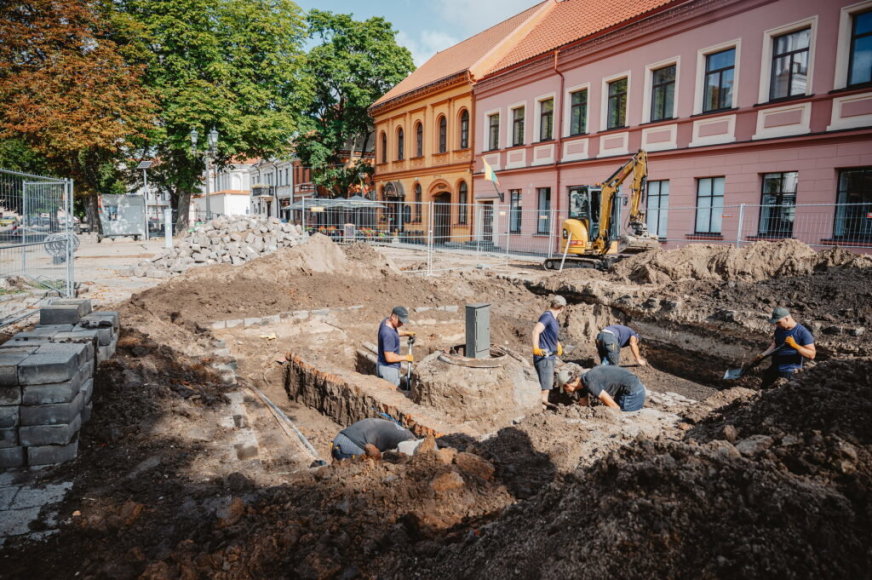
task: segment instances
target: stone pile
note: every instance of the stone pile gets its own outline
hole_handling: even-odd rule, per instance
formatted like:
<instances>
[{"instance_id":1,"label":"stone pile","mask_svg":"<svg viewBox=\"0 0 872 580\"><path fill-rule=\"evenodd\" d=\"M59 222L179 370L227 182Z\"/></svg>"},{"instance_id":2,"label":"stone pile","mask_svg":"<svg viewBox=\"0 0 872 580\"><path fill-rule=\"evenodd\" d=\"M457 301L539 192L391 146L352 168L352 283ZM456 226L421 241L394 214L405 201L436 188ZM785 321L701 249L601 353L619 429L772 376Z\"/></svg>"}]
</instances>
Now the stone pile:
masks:
<instances>
[{"instance_id":1,"label":"stone pile","mask_svg":"<svg viewBox=\"0 0 872 580\"><path fill-rule=\"evenodd\" d=\"M18 333L0 347L0 469L61 463L75 458L78 450L78 434L81 427L91 417L95 366L114 355L119 329L118 312L92 312L90 299L62 299L40 309L40 322L34 329Z\"/></svg>"},{"instance_id":2,"label":"stone pile","mask_svg":"<svg viewBox=\"0 0 872 580\"><path fill-rule=\"evenodd\" d=\"M290 248L305 242L309 238L300 226L280 222L277 218L266 218L242 216L224 216L211 221L188 235L172 249L166 250L156 258L140 263L132 269L132 276L164 278L186 271L191 266L224 263L237 265L276 251L280 248Z\"/></svg>"}]
</instances>

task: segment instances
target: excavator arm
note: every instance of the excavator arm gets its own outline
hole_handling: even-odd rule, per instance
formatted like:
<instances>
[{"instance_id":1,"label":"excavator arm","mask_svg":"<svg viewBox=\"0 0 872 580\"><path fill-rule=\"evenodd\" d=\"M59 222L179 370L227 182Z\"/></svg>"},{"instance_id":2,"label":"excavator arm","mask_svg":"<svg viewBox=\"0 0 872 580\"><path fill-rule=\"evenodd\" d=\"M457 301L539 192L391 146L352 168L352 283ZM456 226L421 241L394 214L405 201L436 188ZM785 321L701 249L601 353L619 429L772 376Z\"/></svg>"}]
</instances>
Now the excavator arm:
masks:
<instances>
[{"instance_id":1,"label":"excavator arm","mask_svg":"<svg viewBox=\"0 0 872 580\"><path fill-rule=\"evenodd\" d=\"M592 248L596 253L603 254L608 252L611 240L609 235L612 225L614 204L617 193L622 183L632 174L633 178L631 187L629 224L636 234L645 229L644 215L639 209L647 175L647 153L641 150L598 186L601 190L600 226L597 238L591 242Z\"/></svg>"}]
</instances>

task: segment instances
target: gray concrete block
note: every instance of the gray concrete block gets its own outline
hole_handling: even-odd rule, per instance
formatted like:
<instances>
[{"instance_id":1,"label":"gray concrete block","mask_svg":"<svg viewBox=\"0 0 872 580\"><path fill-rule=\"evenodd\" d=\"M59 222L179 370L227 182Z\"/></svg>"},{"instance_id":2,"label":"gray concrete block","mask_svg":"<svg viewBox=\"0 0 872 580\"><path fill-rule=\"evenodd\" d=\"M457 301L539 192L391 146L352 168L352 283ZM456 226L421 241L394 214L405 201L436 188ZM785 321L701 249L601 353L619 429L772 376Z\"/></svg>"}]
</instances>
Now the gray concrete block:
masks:
<instances>
[{"instance_id":1,"label":"gray concrete block","mask_svg":"<svg viewBox=\"0 0 872 580\"><path fill-rule=\"evenodd\" d=\"M62 463L76 458L78 447L78 437L70 443L66 445L50 445L27 448L27 463L31 466L56 464Z\"/></svg>"},{"instance_id":2,"label":"gray concrete block","mask_svg":"<svg viewBox=\"0 0 872 580\"><path fill-rule=\"evenodd\" d=\"M19 439L22 446L29 447L33 447L47 445L66 445L70 443L75 435L79 432L82 422L81 414L77 414L71 423L64 424L29 426L24 426L19 429Z\"/></svg>"},{"instance_id":3,"label":"gray concrete block","mask_svg":"<svg viewBox=\"0 0 872 580\"><path fill-rule=\"evenodd\" d=\"M21 404L22 396L21 388L16 386L0 386L0 406L17 405Z\"/></svg>"},{"instance_id":4,"label":"gray concrete block","mask_svg":"<svg viewBox=\"0 0 872 580\"><path fill-rule=\"evenodd\" d=\"M52 342L57 343L86 343L90 342L94 344L95 349L99 342L99 329L90 329L79 327L75 327L74 331L66 332L59 332L52 338ZM111 339L111 329L107 327L108 335L110 341Z\"/></svg>"},{"instance_id":5,"label":"gray concrete block","mask_svg":"<svg viewBox=\"0 0 872 580\"><path fill-rule=\"evenodd\" d=\"M117 338L110 345L104 346L100 346L98 349L97 362L99 363L109 359L113 357L115 353L117 344Z\"/></svg>"},{"instance_id":6,"label":"gray concrete block","mask_svg":"<svg viewBox=\"0 0 872 580\"><path fill-rule=\"evenodd\" d=\"M53 343L40 345L34 355L41 354L64 353L72 352L76 354L77 360L77 368L83 364L88 362L92 362L96 354L96 348L93 342L77 343Z\"/></svg>"},{"instance_id":7,"label":"gray concrete block","mask_svg":"<svg viewBox=\"0 0 872 580\"><path fill-rule=\"evenodd\" d=\"M244 321L244 326L246 327L259 325L262 323L262 319L257 317L253 318L245 318Z\"/></svg>"},{"instance_id":8,"label":"gray concrete block","mask_svg":"<svg viewBox=\"0 0 872 580\"><path fill-rule=\"evenodd\" d=\"M44 306L40 308L40 325L46 325L69 324L73 325L78 324L82 316L80 307L76 305L53 305Z\"/></svg>"},{"instance_id":9,"label":"gray concrete block","mask_svg":"<svg viewBox=\"0 0 872 580\"><path fill-rule=\"evenodd\" d=\"M0 428L9 428L18 426L20 421L20 405L10 405L8 406L0 406Z\"/></svg>"},{"instance_id":10,"label":"gray concrete block","mask_svg":"<svg viewBox=\"0 0 872 580\"><path fill-rule=\"evenodd\" d=\"M24 466L26 458L24 448L19 446L20 447L15 447L0 449L0 469L19 467Z\"/></svg>"},{"instance_id":11,"label":"gray concrete block","mask_svg":"<svg viewBox=\"0 0 872 580\"><path fill-rule=\"evenodd\" d=\"M92 399L94 382L93 378L89 378L81 385L81 391L83 395L83 406L90 404Z\"/></svg>"},{"instance_id":12,"label":"gray concrete block","mask_svg":"<svg viewBox=\"0 0 872 580\"><path fill-rule=\"evenodd\" d=\"M244 321L241 319L236 319L232 320L226 320L225 323L225 327L229 329L243 325Z\"/></svg>"},{"instance_id":13,"label":"gray concrete block","mask_svg":"<svg viewBox=\"0 0 872 580\"><path fill-rule=\"evenodd\" d=\"M18 435L19 429L15 427L12 428L0 429L0 449L15 447L19 445L19 439Z\"/></svg>"},{"instance_id":14,"label":"gray concrete block","mask_svg":"<svg viewBox=\"0 0 872 580\"><path fill-rule=\"evenodd\" d=\"M74 325L70 324L57 324L55 325L41 325L28 330L17 333L13 338L24 339L30 339L51 338L59 332L69 331L73 330Z\"/></svg>"},{"instance_id":15,"label":"gray concrete block","mask_svg":"<svg viewBox=\"0 0 872 580\"><path fill-rule=\"evenodd\" d=\"M120 322L119 313L116 311L95 311L84 317L82 321L88 321L88 325L94 324L98 327L106 325L106 321L110 322L112 327L115 331L117 333L120 327L119 322ZM87 325L79 323L83 326Z\"/></svg>"},{"instance_id":16,"label":"gray concrete block","mask_svg":"<svg viewBox=\"0 0 872 580\"><path fill-rule=\"evenodd\" d=\"M74 419L81 411L84 399L81 391L68 403L62 403L45 405L25 406L20 406L20 420L22 426L54 425L71 423Z\"/></svg>"},{"instance_id":17,"label":"gray concrete block","mask_svg":"<svg viewBox=\"0 0 872 580\"><path fill-rule=\"evenodd\" d=\"M93 311L91 299L83 298L60 298L52 301L51 305L75 305L79 307L81 316L85 316L89 314Z\"/></svg>"},{"instance_id":18,"label":"gray concrete block","mask_svg":"<svg viewBox=\"0 0 872 580\"><path fill-rule=\"evenodd\" d=\"M70 380L77 372L82 363L79 359L81 353L74 350L46 352L38 352L29 356L18 365L18 371L19 383L23 385L63 383ZM46 346L75 346L81 347L85 345L42 345Z\"/></svg>"},{"instance_id":19,"label":"gray concrete block","mask_svg":"<svg viewBox=\"0 0 872 580\"><path fill-rule=\"evenodd\" d=\"M27 385L22 388L22 403L29 406L68 403L72 401L79 392L84 379L87 375L80 372L66 382L41 385Z\"/></svg>"},{"instance_id":20,"label":"gray concrete block","mask_svg":"<svg viewBox=\"0 0 872 580\"><path fill-rule=\"evenodd\" d=\"M31 354L24 350L14 349L0 349L0 386L18 386L18 364Z\"/></svg>"},{"instance_id":21,"label":"gray concrete block","mask_svg":"<svg viewBox=\"0 0 872 580\"><path fill-rule=\"evenodd\" d=\"M81 413L82 423L85 423L89 421L92 415L93 403L94 402L90 402L84 405Z\"/></svg>"},{"instance_id":22,"label":"gray concrete block","mask_svg":"<svg viewBox=\"0 0 872 580\"><path fill-rule=\"evenodd\" d=\"M211 323L211 328L214 330L225 329L226 327L226 322L223 320L219 321L215 321Z\"/></svg>"}]
</instances>

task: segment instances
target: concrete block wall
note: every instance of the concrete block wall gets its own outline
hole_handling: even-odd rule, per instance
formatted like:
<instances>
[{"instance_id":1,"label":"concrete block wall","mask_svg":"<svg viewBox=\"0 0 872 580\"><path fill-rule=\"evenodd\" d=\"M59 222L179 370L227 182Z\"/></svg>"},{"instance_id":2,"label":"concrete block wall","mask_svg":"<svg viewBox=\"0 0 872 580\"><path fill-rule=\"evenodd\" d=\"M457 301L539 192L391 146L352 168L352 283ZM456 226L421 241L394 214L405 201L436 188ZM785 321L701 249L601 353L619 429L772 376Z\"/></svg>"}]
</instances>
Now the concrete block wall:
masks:
<instances>
[{"instance_id":1,"label":"concrete block wall","mask_svg":"<svg viewBox=\"0 0 872 580\"><path fill-rule=\"evenodd\" d=\"M0 346L0 469L55 464L74 459L77 455L79 430L91 416L94 375L97 364L113 356L117 343L119 325L118 312L94 312L88 299L59 299L40 309L40 323L32 329L17 334Z\"/></svg>"}]
</instances>

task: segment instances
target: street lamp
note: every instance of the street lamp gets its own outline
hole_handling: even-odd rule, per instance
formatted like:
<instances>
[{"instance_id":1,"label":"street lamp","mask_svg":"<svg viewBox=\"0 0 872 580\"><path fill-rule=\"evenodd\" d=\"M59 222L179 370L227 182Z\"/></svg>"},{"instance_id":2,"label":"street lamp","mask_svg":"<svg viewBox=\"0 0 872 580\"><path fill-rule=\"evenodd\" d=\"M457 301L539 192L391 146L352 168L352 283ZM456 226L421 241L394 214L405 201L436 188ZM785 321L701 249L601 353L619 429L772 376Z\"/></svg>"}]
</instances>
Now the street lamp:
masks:
<instances>
[{"instance_id":1,"label":"street lamp","mask_svg":"<svg viewBox=\"0 0 872 580\"><path fill-rule=\"evenodd\" d=\"M210 163L217 151L217 146L219 135L218 131L213 127L207 135L207 149L203 152L206 172L206 190L205 194L206 200L206 220L211 220L210 189ZM200 136L195 128L190 131L190 138L192 145L192 150L197 154L197 143Z\"/></svg>"}]
</instances>

